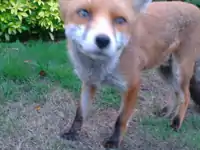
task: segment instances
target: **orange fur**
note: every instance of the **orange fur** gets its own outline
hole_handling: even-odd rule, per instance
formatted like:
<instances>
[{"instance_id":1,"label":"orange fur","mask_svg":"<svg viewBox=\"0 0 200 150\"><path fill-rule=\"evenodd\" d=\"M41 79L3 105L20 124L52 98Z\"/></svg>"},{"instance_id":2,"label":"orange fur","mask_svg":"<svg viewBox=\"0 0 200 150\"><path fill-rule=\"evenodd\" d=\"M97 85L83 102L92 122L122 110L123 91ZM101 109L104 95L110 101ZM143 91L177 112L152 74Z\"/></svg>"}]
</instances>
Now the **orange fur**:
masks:
<instances>
[{"instance_id":1,"label":"orange fur","mask_svg":"<svg viewBox=\"0 0 200 150\"><path fill-rule=\"evenodd\" d=\"M88 29L96 28L102 19L103 18L109 22L110 26L101 27L108 33L113 34L112 30L113 28L120 32L130 36L131 38L128 44L125 48L119 60L119 69L125 80L128 88L124 92L123 97L124 97L121 111L115 125L115 130L109 140L105 143L104 147L117 147L122 139L122 135L126 132L128 120L132 114L132 110L136 104L138 91L140 86L140 80L141 72L146 69L150 69L156 67L160 69L166 69L163 63L167 63L170 57L173 61L172 65L168 63L168 67L172 69L170 76L173 79L168 82L173 86L177 97L174 101L176 102L175 109L177 110L172 121L172 126L175 130L180 128L185 117L190 99L190 93L189 89L190 81L194 73L194 64L199 57L200 49L200 12L198 8L191 4L180 2L154 2L149 5L146 13L138 13L132 6L132 0L89 0L91 1L83 0L59 0L62 17L66 25L69 24L79 24L87 25ZM93 15L92 21L88 24L89 20L81 18L77 15L75 10L80 7L83 7L92 11ZM127 23L122 25L112 23L112 19L118 16L122 16L127 19ZM72 41L68 40L68 50L73 51ZM93 96L95 90L89 91ZM167 76L166 72L161 74Z\"/></svg>"}]
</instances>

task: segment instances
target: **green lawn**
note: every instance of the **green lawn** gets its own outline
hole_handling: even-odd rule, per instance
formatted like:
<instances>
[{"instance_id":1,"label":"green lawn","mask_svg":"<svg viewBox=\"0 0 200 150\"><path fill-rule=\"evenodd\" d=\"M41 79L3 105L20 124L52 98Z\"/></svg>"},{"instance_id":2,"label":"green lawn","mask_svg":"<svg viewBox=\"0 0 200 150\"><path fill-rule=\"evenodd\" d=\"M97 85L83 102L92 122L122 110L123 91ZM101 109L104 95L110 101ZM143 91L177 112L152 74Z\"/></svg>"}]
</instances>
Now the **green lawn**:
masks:
<instances>
[{"instance_id":1,"label":"green lawn","mask_svg":"<svg viewBox=\"0 0 200 150\"><path fill-rule=\"evenodd\" d=\"M1 86L0 90L3 96L0 100L2 104L2 102L13 101L17 101L22 91L32 96L27 98L27 102L32 101L32 100L37 101L39 97L46 93L52 84L56 84L68 89L69 91L74 93L74 96L80 96L78 95L80 88L80 82L78 78L74 74L70 63L67 56L66 49L66 42L64 41L53 43L44 42L40 41L36 42L31 40L29 43L23 44L19 42L9 44L1 43L0 46L0 80ZM115 91L107 87L107 90L103 90L103 94L107 94L106 99L106 104L113 104L116 100L116 96L112 94ZM46 74L44 77L39 74L43 70Z\"/></svg>"},{"instance_id":2,"label":"green lawn","mask_svg":"<svg viewBox=\"0 0 200 150\"><path fill-rule=\"evenodd\" d=\"M76 92L79 88L79 82L76 77L72 75L72 70L66 58L65 43L64 41L59 43L45 43L38 41L40 42L31 42L24 44L18 42L10 44L0 44L0 59L1 63L0 72L0 82L2 83L1 90L3 94L4 98L2 100L6 101L9 100L18 100L12 98L15 97L23 91L30 92L35 92L30 94L36 95L40 95L44 92L48 90L48 89L51 84L58 83L64 87L68 88ZM40 77L40 71L45 71L47 75L45 76L45 80ZM38 100L37 99L32 100Z\"/></svg>"},{"instance_id":3,"label":"green lawn","mask_svg":"<svg viewBox=\"0 0 200 150\"><path fill-rule=\"evenodd\" d=\"M57 43L47 42L45 43L41 41L34 42L30 42L23 44L19 42L7 44L5 43L0 43L0 105L5 105L8 103L12 103L20 101L23 94L23 98L26 103L45 103L47 99L45 97L46 94L51 91L54 87L58 86L67 90L73 93L74 97L78 99L79 95L80 87L80 82L77 78L72 71L71 64L70 65L66 52L65 40ZM164 142L162 141L169 142L180 145L186 145L193 149L200 149L200 117L197 115L190 115L185 121L181 130L177 133L171 130L167 124L169 124L169 120L161 118L153 117L148 117L142 118L142 120L139 124L141 131L145 131L150 133L151 137L157 141ZM99 106L103 106L118 107L120 103L119 102L119 96L116 91L110 88L105 88L102 90L102 94L98 94L98 98L103 98L99 103L98 101ZM4 117L0 117L0 125L5 124L5 120ZM41 76L39 72L43 71L47 74L45 76ZM1 131L5 126L0 126ZM0 115L6 115L5 113Z\"/></svg>"},{"instance_id":4,"label":"green lawn","mask_svg":"<svg viewBox=\"0 0 200 150\"><path fill-rule=\"evenodd\" d=\"M200 138L200 117L197 115L190 115L190 117L186 118L183 124L181 129L177 132L173 131L169 126L169 120L160 118L153 118L155 117L147 118L143 118L143 119L140 126L147 132L151 134L152 135L154 139L156 139L161 142L163 142L164 141L169 143L169 148L170 147L176 147L180 148L181 147L186 147L192 150L199 150L200 148L200 142L199 144ZM175 146L170 145L171 144L177 145Z\"/></svg>"}]
</instances>

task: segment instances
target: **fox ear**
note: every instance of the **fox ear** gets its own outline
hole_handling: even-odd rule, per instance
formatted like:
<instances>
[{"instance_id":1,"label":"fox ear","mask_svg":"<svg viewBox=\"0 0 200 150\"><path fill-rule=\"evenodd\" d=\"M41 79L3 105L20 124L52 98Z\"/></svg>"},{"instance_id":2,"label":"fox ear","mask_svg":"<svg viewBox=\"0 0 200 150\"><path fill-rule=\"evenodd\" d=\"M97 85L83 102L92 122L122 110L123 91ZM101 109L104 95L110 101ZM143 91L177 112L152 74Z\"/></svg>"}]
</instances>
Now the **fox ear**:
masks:
<instances>
[{"instance_id":1,"label":"fox ear","mask_svg":"<svg viewBox=\"0 0 200 150\"><path fill-rule=\"evenodd\" d=\"M147 8L152 1L153 0L132 0L133 2L133 7L136 12L141 12L141 13L146 11Z\"/></svg>"}]
</instances>

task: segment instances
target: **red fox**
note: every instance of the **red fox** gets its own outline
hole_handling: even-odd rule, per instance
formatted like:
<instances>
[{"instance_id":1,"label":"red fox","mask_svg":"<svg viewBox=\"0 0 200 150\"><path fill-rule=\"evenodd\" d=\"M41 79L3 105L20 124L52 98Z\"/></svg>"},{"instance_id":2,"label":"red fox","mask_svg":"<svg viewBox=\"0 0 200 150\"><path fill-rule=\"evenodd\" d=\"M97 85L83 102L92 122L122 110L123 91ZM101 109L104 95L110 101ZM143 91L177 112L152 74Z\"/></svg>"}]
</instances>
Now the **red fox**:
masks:
<instances>
[{"instance_id":1,"label":"red fox","mask_svg":"<svg viewBox=\"0 0 200 150\"><path fill-rule=\"evenodd\" d=\"M200 10L194 5L184 2L152 2L152 0L59 0L61 16L64 21L65 34L67 38L68 53L76 74L82 82L82 87L80 99L80 103L77 108L75 118L71 127L68 132L62 133L61 137L68 140L75 140L78 135L83 123L87 116L91 104L97 89L106 84L117 88L122 94L122 103L119 115L116 120L113 133L107 141L103 144L105 148L118 148L127 129L128 123L131 118L135 106L137 101L138 92L140 88L141 76L142 71L147 69L156 68L164 80L171 85L176 97L173 107L165 106L161 111L161 116L167 116L173 112L171 127L176 130L180 129L185 116L191 96L196 103L200 105L200 100L198 100L200 89L199 79L196 73L198 73L196 63L199 58L200 48Z\"/></svg>"}]
</instances>

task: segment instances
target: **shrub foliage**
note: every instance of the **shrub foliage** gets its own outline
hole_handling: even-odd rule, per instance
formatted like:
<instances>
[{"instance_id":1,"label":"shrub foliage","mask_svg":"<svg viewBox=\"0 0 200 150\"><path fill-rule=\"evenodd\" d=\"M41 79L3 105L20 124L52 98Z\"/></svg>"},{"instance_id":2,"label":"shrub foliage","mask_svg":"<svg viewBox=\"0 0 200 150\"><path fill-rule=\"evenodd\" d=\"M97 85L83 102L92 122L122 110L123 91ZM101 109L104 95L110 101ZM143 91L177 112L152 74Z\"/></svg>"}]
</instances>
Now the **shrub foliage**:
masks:
<instances>
[{"instance_id":1,"label":"shrub foliage","mask_svg":"<svg viewBox=\"0 0 200 150\"><path fill-rule=\"evenodd\" d=\"M0 38L1 41L10 41L12 38L24 33L29 36L47 34L53 41L54 37L54 33L57 31L63 30L63 23L60 17L59 11L58 8L58 2L55 0L50 0L46 1L42 0L2 0L4 1L0 1Z\"/></svg>"}]
</instances>

